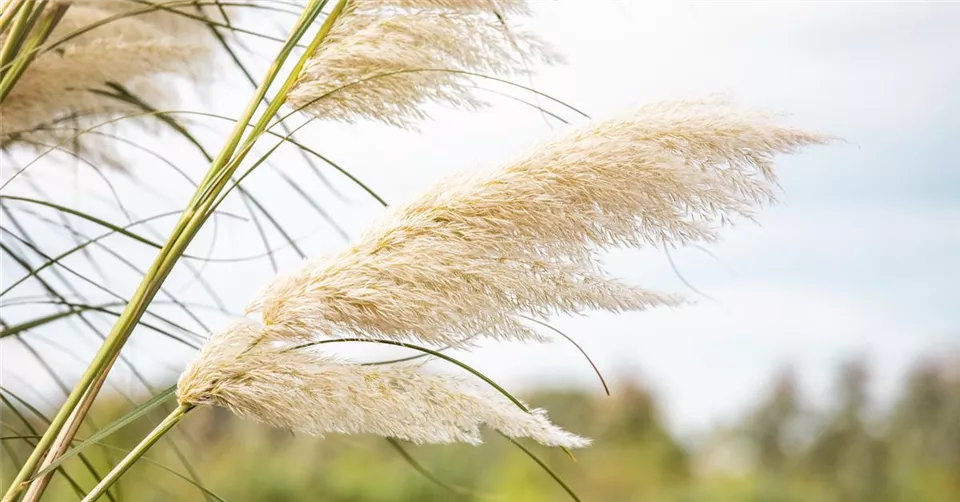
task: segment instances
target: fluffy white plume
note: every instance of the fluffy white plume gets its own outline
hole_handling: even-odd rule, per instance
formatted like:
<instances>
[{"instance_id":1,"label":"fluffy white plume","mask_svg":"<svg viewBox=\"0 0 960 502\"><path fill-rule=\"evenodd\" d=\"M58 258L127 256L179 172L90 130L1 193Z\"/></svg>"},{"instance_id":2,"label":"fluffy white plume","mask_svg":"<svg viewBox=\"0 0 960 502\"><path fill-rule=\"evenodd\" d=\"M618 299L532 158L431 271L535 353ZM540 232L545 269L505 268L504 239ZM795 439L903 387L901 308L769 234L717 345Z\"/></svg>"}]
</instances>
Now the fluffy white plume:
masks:
<instances>
[{"instance_id":1,"label":"fluffy white plume","mask_svg":"<svg viewBox=\"0 0 960 502\"><path fill-rule=\"evenodd\" d=\"M385 2L366 0L351 0L327 37L307 64L297 84L288 97L288 102L319 117L347 121L362 119L379 120L396 126L410 126L427 115L423 108L425 103L436 102L456 107L473 108L484 104L473 94L474 86L468 74L507 75L528 73L532 64L557 62L559 58L550 48L535 36L509 27L504 14L526 12L526 2L515 0L392 0Z\"/></svg>"},{"instance_id":2,"label":"fluffy white plume","mask_svg":"<svg viewBox=\"0 0 960 502\"><path fill-rule=\"evenodd\" d=\"M779 125L767 115L740 112L718 102L675 102L648 106L624 117L590 125L542 145L526 155L485 173L459 175L442 182L410 203L396 207L343 252L313 260L271 282L249 306L247 312L260 312L277 337L307 340L319 335L416 340L433 344L457 344L480 334L509 340L537 337L514 317L519 314L543 318L558 313L570 314L599 309L618 311L677 304L678 299L620 283L604 275L597 251L609 247L677 244L713 240L720 225L735 216L750 216L757 205L773 198L772 156L825 140L822 136Z\"/></svg>"},{"instance_id":3,"label":"fluffy white plume","mask_svg":"<svg viewBox=\"0 0 960 502\"><path fill-rule=\"evenodd\" d=\"M143 112L143 109L104 94L115 92L108 85L119 84L155 108L162 109L171 103L165 84L156 77L171 74L189 74L192 65L208 60L210 44L209 34L203 22L162 11L126 16L122 14L143 10L144 6L129 2L84 0L74 3L49 38L45 48L29 66L0 108L0 144L5 145L17 141L27 144L50 146L77 133L77 128L96 124L117 115Z\"/></svg>"},{"instance_id":4,"label":"fluffy white plume","mask_svg":"<svg viewBox=\"0 0 960 502\"><path fill-rule=\"evenodd\" d=\"M361 7L366 6L374 7L378 6L389 6L407 9L445 9L458 11L491 12L501 15L506 14L528 14L530 11L527 0L354 0L354 4Z\"/></svg>"},{"instance_id":5,"label":"fluffy white plume","mask_svg":"<svg viewBox=\"0 0 960 502\"><path fill-rule=\"evenodd\" d=\"M492 390L487 391L453 377L430 374L415 366L394 364L381 366L367 366L335 360L312 349L279 344L270 340L269 330L257 322L243 320L214 335L182 375L178 384L178 400L183 404L224 406L237 414L271 425L315 435L330 433L366 433L424 443L481 442L480 426L485 424L509 437L528 437L548 446L585 447L590 442L552 425L541 410L524 411L504 396Z\"/></svg>"},{"instance_id":6,"label":"fluffy white plume","mask_svg":"<svg viewBox=\"0 0 960 502\"><path fill-rule=\"evenodd\" d=\"M826 140L821 136L782 126L762 114L739 112L719 102L676 102L649 106L625 117L594 124L539 146L532 152L488 172L456 176L442 182L412 202L390 210L384 219L343 252L311 261L268 285L247 311L260 311L263 321L243 321L214 336L181 377L177 393L182 404L216 404L266 423L309 433L370 433L422 442L479 442L478 427L484 423L512 437L529 437L550 446L583 446L587 442L552 425L539 410L529 414L498 393L482 391L461 381L424 372L421 368L398 365L374 367L341 362L317 352L315 343L325 337L411 339L431 344L461 344L478 335L518 339L537 338L517 317L581 312L588 309L635 310L679 300L619 283L604 274L599 264L599 251L616 246L671 245L714 239L720 225L735 216L750 216L756 206L773 198L772 156Z\"/></svg>"}]
</instances>

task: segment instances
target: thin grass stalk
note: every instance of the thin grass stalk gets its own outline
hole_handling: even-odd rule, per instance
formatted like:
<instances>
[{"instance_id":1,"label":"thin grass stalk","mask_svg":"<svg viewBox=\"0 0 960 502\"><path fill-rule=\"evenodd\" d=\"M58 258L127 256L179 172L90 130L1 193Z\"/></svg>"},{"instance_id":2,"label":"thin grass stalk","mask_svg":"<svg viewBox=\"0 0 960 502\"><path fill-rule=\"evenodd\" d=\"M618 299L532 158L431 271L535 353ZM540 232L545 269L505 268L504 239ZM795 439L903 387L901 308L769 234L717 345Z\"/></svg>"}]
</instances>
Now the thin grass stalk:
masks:
<instances>
[{"instance_id":1,"label":"thin grass stalk","mask_svg":"<svg viewBox=\"0 0 960 502\"><path fill-rule=\"evenodd\" d=\"M5 33L26 2L26 0L9 0L3 3L5 4L0 9L0 34Z\"/></svg>"},{"instance_id":2,"label":"thin grass stalk","mask_svg":"<svg viewBox=\"0 0 960 502\"><path fill-rule=\"evenodd\" d=\"M301 71L309 59L329 32L337 18L342 14L347 4L347 0L339 0L312 41L294 67L274 99L267 107L260 119L249 134L240 151L226 169L216 174L212 170L207 174L215 174L214 185L215 192L207 192L202 195L210 197L210 203L212 204L222 189L228 184L230 176L234 173L256 142L270 126L272 120L286 100L286 97L297 81ZM255 104L251 102L251 106L258 107L259 101ZM327 0L322 0L321 7L325 4ZM264 97L265 93L260 95L260 100ZM237 145L233 144L234 150Z\"/></svg>"},{"instance_id":3,"label":"thin grass stalk","mask_svg":"<svg viewBox=\"0 0 960 502\"><path fill-rule=\"evenodd\" d=\"M50 9L40 13L36 30L31 33L30 37L23 45L11 67L4 72L0 86L0 103L4 100L13 89L17 82L35 58L41 45L45 42L70 7L70 3L56 2Z\"/></svg>"},{"instance_id":4,"label":"thin grass stalk","mask_svg":"<svg viewBox=\"0 0 960 502\"><path fill-rule=\"evenodd\" d=\"M175 394L176 386L172 386L161 391L148 401L140 404L136 408L82 441L74 439L74 442L80 442L45 469L39 471L38 475L42 475L59 468L62 463L74 456L80 455L88 447L94 444L104 444L100 441L140 418L165 402Z\"/></svg>"},{"instance_id":5,"label":"thin grass stalk","mask_svg":"<svg viewBox=\"0 0 960 502\"><path fill-rule=\"evenodd\" d=\"M29 51L22 51L23 44L31 41L30 37L33 33L33 29L45 11L50 0L29 0L18 13L8 42L12 39L11 43L4 46L2 57L2 66L0 66L0 74L5 75L11 66L25 55L31 55ZM63 2L57 0L58 4Z\"/></svg>"},{"instance_id":6,"label":"thin grass stalk","mask_svg":"<svg viewBox=\"0 0 960 502\"><path fill-rule=\"evenodd\" d=\"M24 3L16 5L10 12L12 20L4 20L10 23L9 29L9 33L0 52L0 77L5 75L9 64L14 60L24 37L30 31L30 22L33 17L35 7L35 0L27 0Z\"/></svg>"},{"instance_id":7,"label":"thin grass stalk","mask_svg":"<svg viewBox=\"0 0 960 502\"><path fill-rule=\"evenodd\" d=\"M2 502L13 502L26 483L32 480L31 476L48 450L51 462L61 455L72 439L75 428L73 423L82 421L121 349L165 280L209 215L211 206L253 145L266 129L272 117L280 107L311 52L305 52L274 99L275 105L268 107L246 139L241 150L237 149L262 100L275 80L284 64L321 11L327 0L312 0L305 9L281 51L271 64L266 77L248 104L223 148L204 178L170 236L96 355L55 417L3 497ZM315 37L310 47L318 46L345 6L347 0L340 0ZM38 499L42 492L35 494ZM36 499L24 499L29 502Z\"/></svg>"},{"instance_id":8,"label":"thin grass stalk","mask_svg":"<svg viewBox=\"0 0 960 502\"><path fill-rule=\"evenodd\" d=\"M79 417L86 415L93 403L93 399L85 399L71 412L65 434L58 435L57 440L40 465L40 470L48 467L57 457L63 453L72 441L78 431L82 421ZM39 500L52 478L52 473L48 473L38 477L32 482L23 498L24 501ZM87 391L88 393L95 387L99 389L103 384L108 373L104 371ZM118 354L114 357L111 366L116 359ZM57 452L56 456L52 452Z\"/></svg>"},{"instance_id":9,"label":"thin grass stalk","mask_svg":"<svg viewBox=\"0 0 960 502\"><path fill-rule=\"evenodd\" d=\"M507 436L502 436L515 445L536 463L561 486L568 495L576 502L582 502L582 501L573 489L563 481L564 480L535 454L516 440Z\"/></svg>"},{"instance_id":10,"label":"thin grass stalk","mask_svg":"<svg viewBox=\"0 0 960 502\"><path fill-rule=\"evenodd\" d=\"M96 500L101 496L131 467L157 442L181 420L194 406L188 405L181 405L176 408L111 470L84 498L82 502L91 502Z\"/></svg>"}]
</instances>

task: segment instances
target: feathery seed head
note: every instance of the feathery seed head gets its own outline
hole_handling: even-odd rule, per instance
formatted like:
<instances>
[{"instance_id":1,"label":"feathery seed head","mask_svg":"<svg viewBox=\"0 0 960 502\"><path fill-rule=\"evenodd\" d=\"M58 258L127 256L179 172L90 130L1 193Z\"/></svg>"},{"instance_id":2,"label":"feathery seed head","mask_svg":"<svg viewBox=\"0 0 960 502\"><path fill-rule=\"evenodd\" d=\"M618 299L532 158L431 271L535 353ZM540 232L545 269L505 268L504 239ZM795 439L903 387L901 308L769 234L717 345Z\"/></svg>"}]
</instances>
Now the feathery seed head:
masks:
<instances>
[{"instance_id":1,"label":"feathery seed head","mask_svg":"<svg viewBox=\"0 0 960 502\"><path fill-rule=\"evenodd\" d=\"M419 340L431 344L464 344L477 335L511 339L539 339L519 318L523 315L544 318L557 313L573 314L593 309L620 311L675 304L681 300L621 283L608 277L600 265L599 251L616 246L674 245L714 239L720 226L738 216L750 217L757 206L773 199L776 178L771 166L774 155L825 141L826 137L782 126L763 114L738 112L722 102L675 102L646 106L635 113L582 128L488 172L450 177L408 204L391 209L381 221L343 252L313 260L270 283L247 309L261 314L262 321L243 320L214 335L181 377L177 395L183 404L216 404L265 423L309 433L370 433L422 442L480 442L478 425L486 424L512 437L529 437L548 445L571 447L587 445L587 441L553 426L539 410L528 414L499 394L482 391L450 377L433 375L411 365L367 366L338 361L308 346L322 336Z\"/></svg>"},{"instance_id":2,"label":"feathery seed head","mask_svg":"<svg viewBox=\"0 0 960 502\"><path fill-rule=\"evenodd\" d=\"M484 105L474 94L469 74L512 75L529 73L531 64L559 62L560 58L543 42L533 35L508 27L504 13L525 13L526 2L514 0L466 0L459 2L448 0L392 0L385 2L366 0L351 0L305 68L288 98L289 104L320 117L350 122L362 119L371 119L402 127L410 127L417 121L428 117L422 106L431 102L469 109Z\"/></svg>"},{"instance_id":3,"label":"feathery seed head","mask_svg":"<svg viewBox=\"0 0 960 502\"><path fill-rule=\"evenodd\" d=\"M197 17L225 21L222 16L224 12L231 14L240 14L241 8L229 5L216 5L209 2L193 2L189 3L178 0L153 2L144 2L137 0L70 0L75 6L92 7L108 15L112 20L97 29L131 20L138 23L145 23L161 29L168 35L193 39L211 37L209 26Z\"/></svg>"},{"instance_id":4,"label":"feathery seed head","mask_svg":"<svg viewBox=\"0 0 960 502\"><path fill-rule=\"evenodd\" d=\"M542 410L524 411L502 395L481 389L453 377L431 374L411 365L366 366L336 360L310 348L298 348L271 338L269 330L255 321L243 320L214 335L195 360L180 377L177 394L180 404L223 406L241 416L274 426L320 436L329 433L367 433L422 443L481 442L480 426L485 424L512 438L528 437L548 446L583 447L590 441L564 431L549 422Z\"/></svg>"},{"instance_id":5,"label":"feathery seed head","mask_svg":"<svg viewBox=\"0 0 960 502\"><path fill-rule=\"evenodd\" d=\"M506 14L529 14L530 10L527 0L353 0L356 10L369 10L378 6L389 6L407 9L442 9L466 12L490 12L501 15Z\"/></svg>"},{"instance_id":6,"label":"feathery seed head","mask_svg":"<svg viewBox=\"0 0 960 502\"><path fill-rule=\"evenodd\" d=\"M714 240L720 226L738 216L750 217L759 204L773 199L775 179L771 164L774 154L825 141L821 136L778 125L768 116L738 112L723 103L678 102L648 106L628 116L595 124L539 146L530 153L489 172L455 176L438 184L413 202L392 209L349 248L337 254L308 261L298 269L272 281L248 307L248 313L260 312L264 323L290 339L309 339L318 335L417 340L433 344L459 344L479 334L502 339L537 339L536 335L514 316L521 314L541 318L601 309L617 312L680 303L677 298L626 285L604 275L597 251L616 246L671 245Z\"/></svg>"},{"instance_id":7,"label":"feathery seed head","mask_svg":"<svg viewBox=\"0 0 960 502\"><path fill-rule=\"evenodd\" d=\"M162 109L165 101L170 101L164 85L155 78L161 75L188 73L192 63L208 58L210 51L206 33L197 29L206 25L195 20L184 21L176 14L161 12L113 18L140 6L130 2L122 2L81 0L72 5L49 38L46 47L58 44L54 49L41 51L27 69L0 107L0 146L15 143L49 147L73 136L78 130L118 115L143 112L140 108L103 93L111 91L107 84L122 86L153 106ZM95 27L74 37L78 31L91 26ZM61 39L70 36L69 40L60 43Z\"/></svg>"}]
</instances>

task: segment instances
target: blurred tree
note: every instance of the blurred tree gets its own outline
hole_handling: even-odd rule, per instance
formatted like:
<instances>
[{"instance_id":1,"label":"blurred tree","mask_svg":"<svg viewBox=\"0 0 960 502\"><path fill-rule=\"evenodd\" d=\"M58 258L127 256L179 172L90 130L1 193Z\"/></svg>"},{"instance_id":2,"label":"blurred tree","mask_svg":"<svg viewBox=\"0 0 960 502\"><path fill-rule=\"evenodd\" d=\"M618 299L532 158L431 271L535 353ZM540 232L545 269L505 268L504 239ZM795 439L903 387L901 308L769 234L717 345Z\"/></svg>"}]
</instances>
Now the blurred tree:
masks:
<instances>
[{"instance_id":1,"label":"blurred tree","mask_svg":"<svg viewBox=\"0 0 960 502\"><path fill-rule=\"evenodd\" d=\"M800 405L795 372L791 369L785 369L778 374L770 394L759 405L754 413L747 419L745 435L750 438L755 449L756 461L761 470L778 473L786 471L792 451L788 451L791 431L800 415Z\"/></svg>"},{"instance_id":2,"label":"blurred tree","mask_svg":"<svg viewBox=\"0 0 960 502\"><path fill-rule=\"evenodd\" d=\"M855 360L842 364L835 387L838 398L835 409L825 417L821 428L808 450L803 461L807 471L812 473L825 486L829 499L845 502L878 502L886 499L884 494L889 494L887 464L889 449L885 441L872 437L863 419L869 404L869 374L863 360Z\"/></svg>"},{"instance_id":3,"label":"blurred tree","mask_svg":"<svg viewBox=\"0 0 960 502\"><path fill-rule=\"evenodd\" d=\"M790 441L801 412L795 372L790 367L779 371L767 396L763 398L741 426L740 435L746 439L751 450L757 476L753 498L758 501L788 501L793 499L788 488L793 449Z\"/></svg>"},{"instance_id":4,"label":"blurred tree","mask_svg":"<svg viewBox=\"0 0 960 502\"><path fill-rule=\"evenodd\" d=\"M908 375L903 392L892 413L889 435L891 443L896 451L895 474L898 480L898 494L902 500L934 500L935 493L950 492L960 495L960 378L949 369L959 367L960 360L947 358L941 361L928 360L920 363Z\"/></svg>"}]
</instances>

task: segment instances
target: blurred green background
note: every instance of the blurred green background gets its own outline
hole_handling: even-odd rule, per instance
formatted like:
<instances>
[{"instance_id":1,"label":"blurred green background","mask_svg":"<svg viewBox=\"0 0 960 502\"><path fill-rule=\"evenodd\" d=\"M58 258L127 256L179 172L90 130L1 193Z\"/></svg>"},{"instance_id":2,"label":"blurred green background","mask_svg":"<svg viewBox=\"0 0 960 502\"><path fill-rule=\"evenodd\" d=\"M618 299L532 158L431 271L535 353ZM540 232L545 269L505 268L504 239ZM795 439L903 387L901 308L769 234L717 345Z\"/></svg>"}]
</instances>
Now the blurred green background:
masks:
<instances>
[{"instance_id":1,"label":"blurred green background","mask_svg":"<svg viewBox=\"0 0 960 502\"><path fill-rule=\"evenodd\" d=\"M731 501L957 502L960 495L960 363L940 360L917 364L903 382L895 402L885 408L869 400L869 368L861 362L849 362L838 369L830 396L803 397L790 370L771 376L766 395L758 395L752 408L737 420L693 437L678 438L666 428L658 399L635 383L611 382L612 397L593 392L547 391L525 394L530 403L548 409L557 423L595 439L595 446L575 452L575 461L560 451L525 444L586 502ZM195 479L217 496L230 501L328 501L332 502L467 501L493 500L539 502L570 500L561 487L520 448L491 433L482 447L402 445L403 453L383 438L331 436L324 439L301 436L236 419L222 409L204 409L192 415L179 430L148 454L153 460L136 465L113 493L115 501L218 500L190 482ZM2 474L6 484L27 453L30 429L42 427L42 420L4 391ZM163 414L159 413L130 425L88 452L87 462L102 471L143 435ZM68 460L67 473L80 487L89 488L95 481L79 458ZM114 402L97 409L95 424L102 426L131 407L129 403ZM56 476L50 501L79 499L66 477Z\"/></svg>"}]
</instances>

